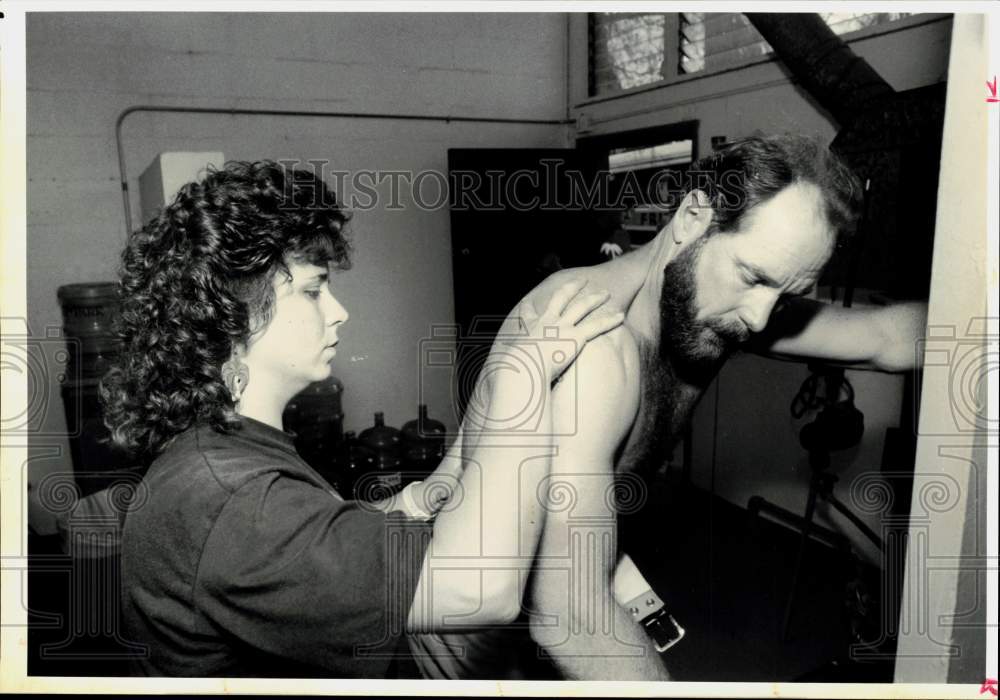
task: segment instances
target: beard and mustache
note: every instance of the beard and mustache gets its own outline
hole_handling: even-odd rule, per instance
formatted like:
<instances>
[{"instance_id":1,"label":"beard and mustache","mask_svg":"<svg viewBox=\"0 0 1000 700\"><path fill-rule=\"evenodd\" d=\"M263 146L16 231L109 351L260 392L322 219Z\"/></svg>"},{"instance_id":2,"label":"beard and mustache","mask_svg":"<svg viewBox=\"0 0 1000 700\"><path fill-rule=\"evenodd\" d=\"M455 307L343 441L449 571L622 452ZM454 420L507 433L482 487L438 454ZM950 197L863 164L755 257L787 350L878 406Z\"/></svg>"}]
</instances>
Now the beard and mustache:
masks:
<instances>
[{"instance_id":1,"label":"beard and mustache","mask_svg":"<svg viewBox=\"0 0 1000 700\"><path fill-rule=\"evenodd\" d=\"M720 319L697 320L695 301L696 292L695 269L708 235L693 242L665 266L660 301L660 327L658 343L659 359L683 382L698 386L707 385L732 353L748 338L749 334L745 326L737 321L726 322Z\"/></svg>"},{"instance_id":2,"label":"beard and mustache","mask_svg":"<svg viewBox=\"0 0 1000 700\"><path fill-rule=\"evenodd\" d=\"M638 338L642 379L642 407L635 430L636 438L634 446L623 454L621 469L647 474L665 464L676 445L682 437L697 404L706 388L729 357L749 335L747 328L739 322L726 322L720 319L697 320L695 268L706 238L701 238L690 245L665 267L660 302L660 332L656 339Z\"/></svg>"}]
</instances>

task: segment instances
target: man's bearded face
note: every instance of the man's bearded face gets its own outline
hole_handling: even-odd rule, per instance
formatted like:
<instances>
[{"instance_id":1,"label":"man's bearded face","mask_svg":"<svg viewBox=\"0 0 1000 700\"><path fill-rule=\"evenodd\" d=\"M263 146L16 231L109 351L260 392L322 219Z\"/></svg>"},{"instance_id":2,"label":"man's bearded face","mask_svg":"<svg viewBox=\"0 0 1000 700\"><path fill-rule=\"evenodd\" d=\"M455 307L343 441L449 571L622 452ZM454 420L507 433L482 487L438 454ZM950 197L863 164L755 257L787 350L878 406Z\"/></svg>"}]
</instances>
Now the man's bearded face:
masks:
<instances>
[{"instance_id":1,"label":"man's bearded face","mask_svg":"<svg viewBox=\"0 0 1000 700\"><path fill-rule=\"evenodd\" d=\"M665 266L660 303L660 330L659 349L661 360L669 362L680 377L696 383L711 379L724 361L749 335L748 329L740 322L713 318L697 320L695 268L708 236L703 236L689 245Z\"/></svg>"},{"instance_id":2,"label":"man's bearded face","mask_svg":"<svg viewBox=\"0 0 1000 700\"><path fill-rule=\"evenodd\" d=\"M733 231L719 231L713 226L694 239L665 267L660 310L661 323L659 355L664 364L670 364L678 378L693 384L707 384L729 354L752 334L764 330L775 307L783 297L802 295L812 288L833 250L834 237L825 214L822 192L812 183L797 183L789 186L743 215Z\"/></svg>"}]
</instances>

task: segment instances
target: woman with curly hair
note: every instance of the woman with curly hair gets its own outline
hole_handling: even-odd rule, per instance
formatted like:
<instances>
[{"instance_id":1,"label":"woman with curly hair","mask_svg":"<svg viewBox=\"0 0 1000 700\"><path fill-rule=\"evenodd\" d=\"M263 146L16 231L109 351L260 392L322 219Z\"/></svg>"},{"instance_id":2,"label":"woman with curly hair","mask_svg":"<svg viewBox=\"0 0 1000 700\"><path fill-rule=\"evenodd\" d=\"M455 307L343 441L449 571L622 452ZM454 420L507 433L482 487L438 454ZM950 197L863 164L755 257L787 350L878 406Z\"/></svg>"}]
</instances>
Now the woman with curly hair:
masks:
<instances>
[{"instance_id":1,"label":"woman with curly hair","mask_svg":"<svg viewBox=\"0 0 1000 700\"><path fill-rule=\"evenodd\" d=\"M148 647L138 671L148 675L380 677L413 673L400 643L405 631L439 631L457 616L473 627L510 622L520 609L525 577L515 568L484 560L478 572L467 557L481 551L483 494L489 493L491 551L523 551L523 542L537 543L543 520L537 503L522 504L519 463L540 454L519 438L505 450L480 448L478 437L522 408L526 390L541 391L538 436L551 435L550 387L587 341L620 324L623 316L599 310L608 296L582 293L580 283L561 287L541 314L528 304L518 308L523 334L493 349L535 359L541 380L506 372L486 377L476 425L463 424L465 455L459 439L434 475L377 506L344 499L295 453L292 436L282 430L281 414L288 401L309 383L329 377L341 327L350 316L333 295L331 270L349 268L349 246L344 234L347 217L323 181L315 174L266 162L234 162L185 187L151 222L131 236L122 258L121 358L102 383L106 419L115 442L149 465L143 480L146 501L127 515L122 541L125 638ZM538 352L557 328L561 352ZM430 498L431 486L447 485L452 497ZM467 558L464 571L446 567L456 556ZM490 435L490 446L503 445L503 434Z\"/></svg>"}]
</instances>

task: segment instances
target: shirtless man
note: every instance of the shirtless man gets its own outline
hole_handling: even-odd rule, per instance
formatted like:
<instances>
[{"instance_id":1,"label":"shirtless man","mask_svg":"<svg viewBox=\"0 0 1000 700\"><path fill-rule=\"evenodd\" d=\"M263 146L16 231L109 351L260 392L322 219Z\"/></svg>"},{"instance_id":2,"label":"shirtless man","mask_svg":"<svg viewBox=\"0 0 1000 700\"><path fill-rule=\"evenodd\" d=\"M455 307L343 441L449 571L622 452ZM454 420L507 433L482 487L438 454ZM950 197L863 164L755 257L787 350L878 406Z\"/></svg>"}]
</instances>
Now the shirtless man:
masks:
<instances>
[{"instance_id":1,"label":"shirtless man","mask_svg":"<svg viewBox=\"0 0 1000 700\"><path fill-rule=\"evenodd\" d=\"M592 509L583 515L608 517L597 504L612 472L625 473L658 468L682 432L700 398L727 358L741 348L781 355L815 358L889 371L902 371L914 365L914 344L926 324L926 305L914 302L875 309L846 309L802 298L814 287L841 233L852 229L861 195L857 180L825 148L802 136L755 137L734 144L693 166L691 184L671 219L654 240L637 251L597 266L558 271L533 290L523 302L542 309L556 288L569 281L586 279L587 286L610 291L609 305L627 312L624 325L590 342L577 359L575 391L554 387L554 415L572 411L579 429L559 440L560 456L553 460L552 475L562 474L574 487L577 500ZM584 583L622 589L620 579L642 579L626 559L615 576L614 552L580 554L570 549L564 510L553 503L549 506L530 590L530 633L568 679L666 679L662 665L647 645L641 658L622 653L625 644L640 645L635 629L616 611L614 633L594 625L594 614L579 609L564 572L545 562L582 556L586 561L573 563L573 575L592 572ZM431 657L464 652L464 658L433 667L439 677L504 677L502 652L515 643L507 632L489 631L481 634L423 638L421 649ZM516 308L504 327L511 332L516 325ZM617 601L622 606L632 594L618 592ZM585 429L590 425L602 425L601 432Z\"/></svg>"}]
</instances>

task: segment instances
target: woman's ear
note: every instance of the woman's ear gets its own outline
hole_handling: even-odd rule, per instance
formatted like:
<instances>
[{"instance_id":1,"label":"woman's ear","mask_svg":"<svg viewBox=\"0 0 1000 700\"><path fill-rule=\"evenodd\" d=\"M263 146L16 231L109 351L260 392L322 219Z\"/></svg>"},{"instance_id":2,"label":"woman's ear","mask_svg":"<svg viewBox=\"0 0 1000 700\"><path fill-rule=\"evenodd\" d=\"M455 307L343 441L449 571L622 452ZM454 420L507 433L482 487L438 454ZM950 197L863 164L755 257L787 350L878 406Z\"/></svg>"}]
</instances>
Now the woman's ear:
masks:
<instances>
[{"instance_id":1,"label":"woman's ear","mask_svg":"<svg viewBox=\"0 0 1000 700\"><path fill-rule=\"evenodd\" d=\"M241 342L234 342L232 346L231 354L231 358L242 361L245 357L247 353L247 347L245 343Z\"/></svg>"},{"instance_id":2,"label":"woman's ear","mask_svg":"<svg viewBox=\"0 0 1000 700\"><path fill-rule=\"evenodd\" d=\"M674 243L679 244L689 243L699 238L707 232L713 220L713 209L709 198L704 191L696 189L689 192L683 199L675 217L675 224L672 228Z\"/></svg>"}]
</instances>

